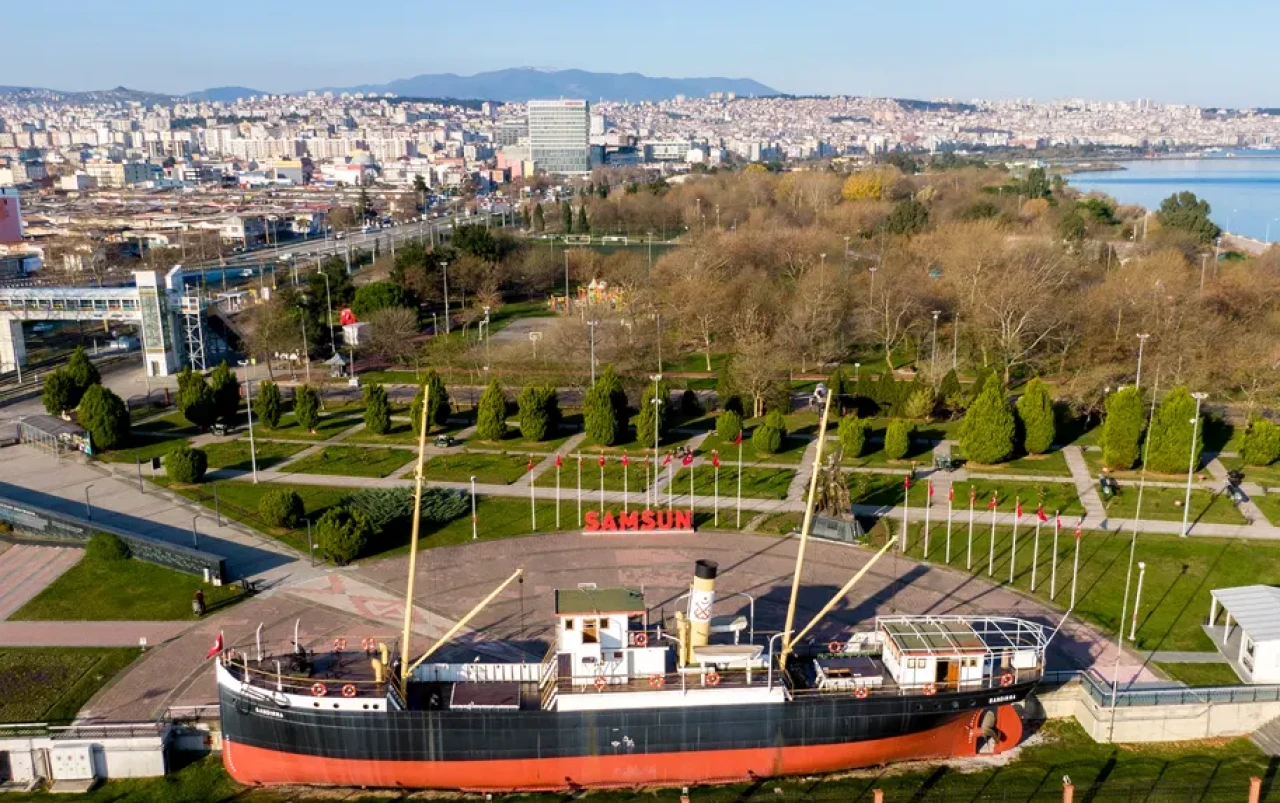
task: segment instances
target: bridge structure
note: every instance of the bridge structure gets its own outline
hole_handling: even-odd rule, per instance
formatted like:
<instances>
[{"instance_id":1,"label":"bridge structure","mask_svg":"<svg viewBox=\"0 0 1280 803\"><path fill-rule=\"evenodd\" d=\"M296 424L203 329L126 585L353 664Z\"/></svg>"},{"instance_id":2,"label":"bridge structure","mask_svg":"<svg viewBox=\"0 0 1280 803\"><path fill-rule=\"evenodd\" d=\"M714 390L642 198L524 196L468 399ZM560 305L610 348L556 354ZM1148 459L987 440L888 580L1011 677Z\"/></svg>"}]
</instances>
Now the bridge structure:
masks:
<instances>
[{"instance_id":1,"label":"bridge structure","mask_svg":"<svg viewBox=\"0 0 1280 803\"><path fill-rule=\"evenodd\" d=\"M159 271L137 271L133 285L113 287L40 287L0 289L0 371L12 371L25 362L26 355L23 323L29 321L67 321L134 322L139 324L145 369L148 376L168 376L189 363L199 370L205 370L205 301L198 291L185 289L183 267L177 266L163 274Z\"/></svg>"}]
</instances>

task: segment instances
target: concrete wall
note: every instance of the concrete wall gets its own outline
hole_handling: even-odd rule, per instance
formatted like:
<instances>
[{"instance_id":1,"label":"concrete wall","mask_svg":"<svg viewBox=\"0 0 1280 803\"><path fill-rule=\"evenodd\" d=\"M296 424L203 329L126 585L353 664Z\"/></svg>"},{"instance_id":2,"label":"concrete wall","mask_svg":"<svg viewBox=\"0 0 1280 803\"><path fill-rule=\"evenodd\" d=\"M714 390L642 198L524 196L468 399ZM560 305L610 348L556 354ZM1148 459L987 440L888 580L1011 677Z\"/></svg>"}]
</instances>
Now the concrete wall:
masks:
<instances>
[{"instance_id":1,"label":"concrete wall","mask_svg":"<svg viewBox=\"0 0 1280 803\"><path fill-rule=\"evenodd\" d=\"M8 752L14 781L24 783L47 777L50 765L49 755L53 748L87 744L91 748L95 775L102 779L162 777L166 771L165 745L169 735L164 731L153 735L139 736L116 736L87 739L56 739L51 736L0 738L0 752Z\"/></svg>"}]
</instances>

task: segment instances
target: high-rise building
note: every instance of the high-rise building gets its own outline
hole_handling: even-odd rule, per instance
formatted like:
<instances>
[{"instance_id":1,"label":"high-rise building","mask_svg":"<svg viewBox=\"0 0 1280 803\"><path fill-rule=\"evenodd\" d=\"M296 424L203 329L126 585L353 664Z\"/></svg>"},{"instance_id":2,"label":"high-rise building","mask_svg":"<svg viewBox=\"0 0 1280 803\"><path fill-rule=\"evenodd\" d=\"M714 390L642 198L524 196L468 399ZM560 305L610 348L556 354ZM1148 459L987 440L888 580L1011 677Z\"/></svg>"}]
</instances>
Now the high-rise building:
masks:
<instances>
[{"instance_id":1,"label":"high-rise building","mask_svg":"<svg viewBox=\"0 0 1280 803\"><path fill-rule=\"evenodd\" d=\"M20 205L20 196L16 189L10 187L0 188L0 243L17 243L23 240L23 224Z\"/></svg>"},{"instance_id":2,"label":"high-rise building","mask_svg":"<svg viewBox=\"0 0 1280 803\"><path fill-rule=\"evenodd\" d=\"M589 104L584 100L531 100L528 104L529 141L532 161L536 170L551 173L586 173L590 168L589 129Z\"/></svg>"}]
</instances>

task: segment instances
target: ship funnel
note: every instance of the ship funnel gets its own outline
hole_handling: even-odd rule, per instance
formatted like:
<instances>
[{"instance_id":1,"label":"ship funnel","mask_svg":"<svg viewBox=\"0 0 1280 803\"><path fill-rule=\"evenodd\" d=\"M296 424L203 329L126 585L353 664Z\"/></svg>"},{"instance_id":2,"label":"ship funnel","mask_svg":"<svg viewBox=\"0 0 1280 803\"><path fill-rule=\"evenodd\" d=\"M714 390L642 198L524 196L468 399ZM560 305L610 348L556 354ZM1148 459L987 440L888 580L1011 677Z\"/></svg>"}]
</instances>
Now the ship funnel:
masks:
<instances>
[{"instance_id":1,"label":"ship funnel","mask_svg":"<svg viewBox=\"0 0 1280 803\"><path fill-rule=\"evenodd\" d=\"M713 606L715 598L715 580L719 566L715 561L698 560L695 565L695 572L689 600L688 616L690 623L690 649L706 645L709 638Z\"/></svg>"}]
</instances>

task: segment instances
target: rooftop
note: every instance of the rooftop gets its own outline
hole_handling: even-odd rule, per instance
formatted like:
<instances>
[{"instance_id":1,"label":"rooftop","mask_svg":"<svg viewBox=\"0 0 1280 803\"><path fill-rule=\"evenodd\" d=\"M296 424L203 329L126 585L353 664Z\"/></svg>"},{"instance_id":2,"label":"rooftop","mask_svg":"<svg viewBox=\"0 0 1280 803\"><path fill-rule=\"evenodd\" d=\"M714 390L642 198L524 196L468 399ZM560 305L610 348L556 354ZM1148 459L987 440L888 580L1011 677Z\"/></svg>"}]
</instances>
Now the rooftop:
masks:
<instances>
[{"instance_id":1,"label":"rooftop","mask_svg":"<svg viewBox=\"0 0 1280 803\"><path fill-rule=\"evenodd\" d=\"M929 653L990 652L1014 649L1044 649L1047 639L1042 626L1020 620L1001 617L972 616L907 616L878 617L878 625L902 652Z\"/></svg>"},{"instance_id":2,"label":"rooftop","mask_svg":"<svg viewBox=\"0 0 1280 803\"><path fill-rule=\"evenodd\" d=\"M1239 625L1254 641L1265 641L1280 640L1280 617L1277 613L1280 609L1280 588L1262 585L1254 585L1211 590L1211 596L1229 612Z\"/></svg>"},{"instance_id":3,"label":"rooftop","mask_svg":"<svg viewBox=\"0 0 1280 803\"><path fill-rule=\"evenodd\" d=\"M556 614L561 616L572 615L613 613L640 614L646 611L643 594L640 590L632 588L599 588L581 587L574 589L557 589L556 594Z\"/></svg>"}]
</instances>

